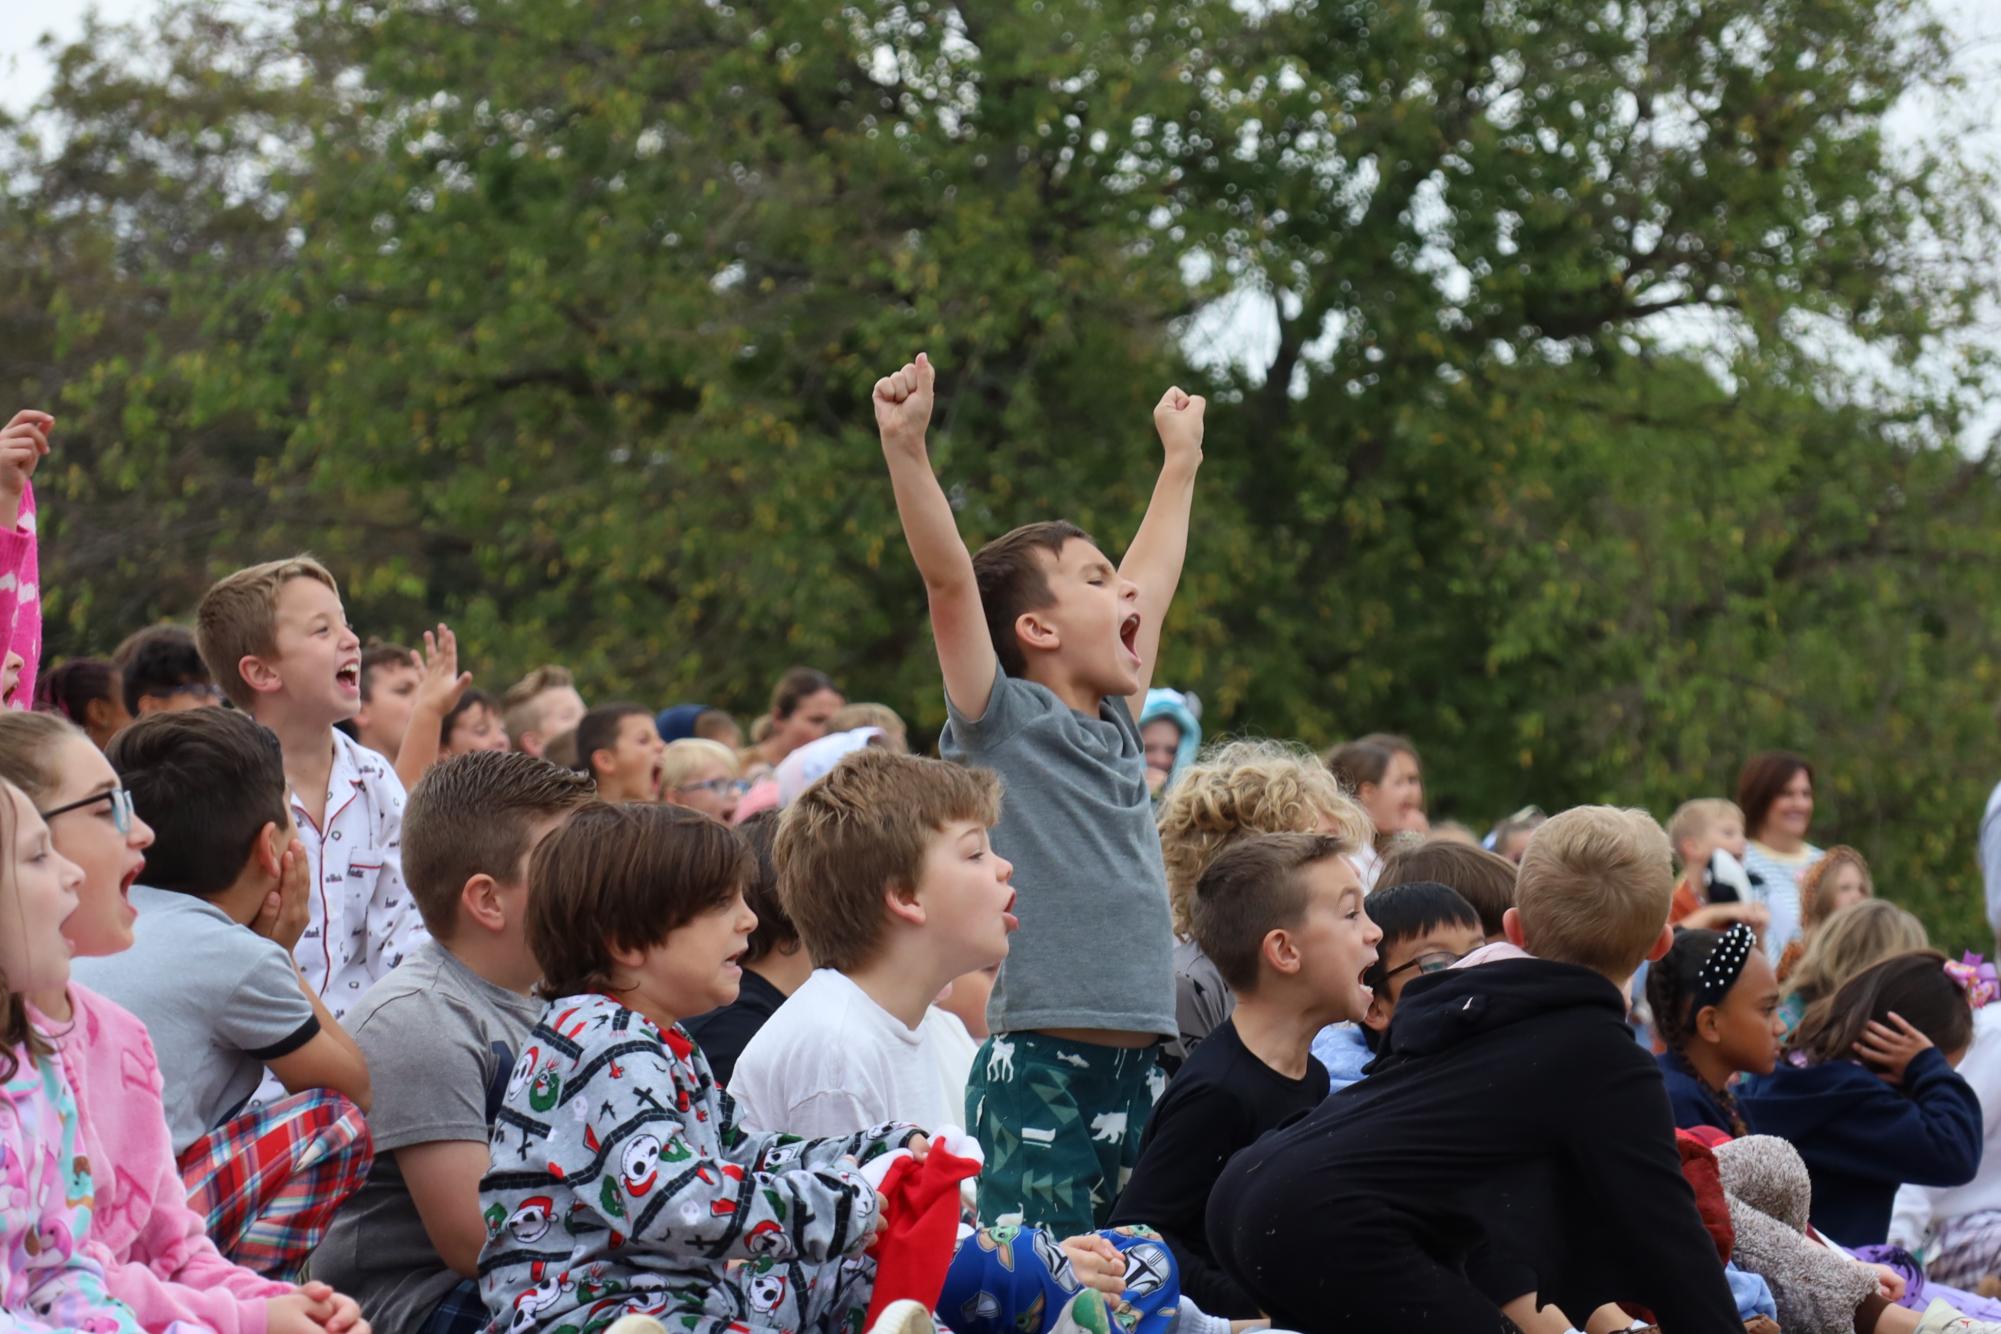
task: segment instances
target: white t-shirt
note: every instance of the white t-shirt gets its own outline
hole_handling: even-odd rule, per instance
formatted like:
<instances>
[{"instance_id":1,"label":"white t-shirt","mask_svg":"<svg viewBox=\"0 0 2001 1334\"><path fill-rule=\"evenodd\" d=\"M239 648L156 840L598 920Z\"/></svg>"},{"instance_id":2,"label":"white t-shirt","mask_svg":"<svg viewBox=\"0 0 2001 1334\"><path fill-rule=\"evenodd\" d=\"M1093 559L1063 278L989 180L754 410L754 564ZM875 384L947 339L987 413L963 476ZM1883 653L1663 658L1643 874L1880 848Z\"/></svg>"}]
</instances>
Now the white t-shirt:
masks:
<instances>
[{"instance_id":1,"label":"white t-shirt","mask_svg":"<svg viewBox=\"0 0 2001 1334\"><path fill-rule=\"evenodd\" d=\"M1982 1106L1984 1129L1984 1150L1978 1174L1969 1184L1949 1188L1933 1188L1904 1184L1895 1197L1889 1241L1915 1251L1927 1244L1936 1228L1945 1222L1971 1214L2001 1210L2001 1003L1992 1003L1975 1012L1974 1041L1957 1072L1972 1087Z\"/></svg>"},{"instance_id":2,"label":"white t-shirt","mask_svg":"<svg viewBox=\"0 0 2001 1334\"><path fill-rule=\"evenodd\" d=\"M1981 823L1978 840L1984 878L1989 921L1997 933L2001 933L2001 785L1997 785L1989 799Z\"/></svg>"},{"instance_id":3,"label":"white t-shirt","mask_svg":"<svg viewBox=\"0 0 2001 1334\"><path fill-rule=\"evenodd\" d=\"M891 1120L914 1123L928 1132L965 1124L965 1091L976 1047L957 1018L933 1006L915 1030L881 1007L844 974L816 969L754 1036L737 1061L730 1088L746 1128L820 1138L848 1135Z\"/></svg>"}]
</instances>

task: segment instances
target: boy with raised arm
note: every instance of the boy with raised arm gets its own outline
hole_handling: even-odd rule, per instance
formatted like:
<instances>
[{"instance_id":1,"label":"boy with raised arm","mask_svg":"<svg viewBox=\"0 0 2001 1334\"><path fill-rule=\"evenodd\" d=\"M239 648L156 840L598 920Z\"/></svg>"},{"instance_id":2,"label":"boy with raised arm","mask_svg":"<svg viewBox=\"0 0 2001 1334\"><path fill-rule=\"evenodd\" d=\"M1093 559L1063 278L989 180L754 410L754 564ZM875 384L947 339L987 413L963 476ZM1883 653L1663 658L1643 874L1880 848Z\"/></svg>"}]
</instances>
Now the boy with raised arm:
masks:
<instances>
[{"instance_id":1,"label":"boy with raised arm","mask_svg":"<svg viewBox=\"0 0 2001 1334\"><path fill-rule=\"evenodd\" d=\"M987 1156L979 1190L979 1214L993 1223L1015 1218L1068 1236L1102 1227L1137 1158L1147 1117L1165 1082L1156 1047L1175 1034L1173 940L1161 853L1136 720L1154 667L1160 633L1183 563L1194 484L1202 457L1204 400L1170 388L1153 411L1166 459L1145 518L1121 566L1116 568L1081 529L1060 521L1023 526L969 555L928 459L926 437L933 402L934 369L923 355L874 386L874 409L904 531L927 593L950 714L940 745L945 757L999 772L1011 794L991 842L1017 866L1021 926L989 1003L990 1036L975 1063L967 1095L968 1122Z\"/></svg>"}]
</instances>

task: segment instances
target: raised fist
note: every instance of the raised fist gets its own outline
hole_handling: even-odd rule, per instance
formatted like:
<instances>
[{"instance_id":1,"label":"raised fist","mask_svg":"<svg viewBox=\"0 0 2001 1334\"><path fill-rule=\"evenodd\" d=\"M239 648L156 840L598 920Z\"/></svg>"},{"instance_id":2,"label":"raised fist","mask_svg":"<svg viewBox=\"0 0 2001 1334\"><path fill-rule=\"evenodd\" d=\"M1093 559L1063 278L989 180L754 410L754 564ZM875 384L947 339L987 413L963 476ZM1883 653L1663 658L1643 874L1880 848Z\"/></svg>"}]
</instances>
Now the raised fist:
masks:
<instances>
[{"instance_id":1,"label":"raised fist","mask_svg":"<svg viewBox=\"0 0 2001 1334\"><path fill-rule=\"evenodd\" d=\"M1198 396L1191 396L1176 386L1168 389L1154 409L1153 416L1157 431L1169 458L1186 456L1199 461L1204 433L1205 398Z\"/></svg>"},{"instance_id":2,"label":"raised fist","mask_svg":"<svg viewBox=\"0 0 2001 1334\"><path fill-rule=\"evenodd\" d=\"M923 447L933 407L935 370L925 354L919 353L915 360L894 373L877 381L872 392L877 425L885 448L919 449Z\"/></svg>"}]
</instances>

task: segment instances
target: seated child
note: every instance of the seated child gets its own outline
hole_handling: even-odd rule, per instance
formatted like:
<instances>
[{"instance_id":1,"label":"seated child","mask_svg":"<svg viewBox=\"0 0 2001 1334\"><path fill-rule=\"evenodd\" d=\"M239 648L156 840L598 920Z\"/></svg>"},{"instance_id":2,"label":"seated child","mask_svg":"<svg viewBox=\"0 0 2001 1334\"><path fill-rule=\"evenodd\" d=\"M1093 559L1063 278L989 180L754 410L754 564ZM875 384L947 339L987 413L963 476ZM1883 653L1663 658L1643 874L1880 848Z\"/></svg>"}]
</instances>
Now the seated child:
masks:
<instances>
[{"instance_id":1,"label":"seated child","mask_svg":"<svg viewBox=\"0 0 2001 1334\"><path fill-rule=\"evenodd\" d=\"M593 777L600 800L607 802L653 802L659 800L663 746L652 713L636 703L620 702L600 706L586 713L576 729L577 768Z\"/></svg>"},{"instance_id":2,"label":"seated child","mask_svg":"<svg viewBox=\"0 0 2001 1334\"><path fill-rule=\"evenodd\" d=\"M1923 924L1910 912L1886 900L1867 899L1835 911L1814 934L1788 978L1783 981L1780 1013L1789 1040L1812 1005L1833 995L1848 981L1876 963L1897 954L1930 948L1929 936Z\"/></svg>"},{"instance_id":3,"label":"seated child","mask_svg":"<svg viewBox=\"0 0 2001 1334\"><path fill-rule=\"evenodd\" d=\"M1376 883L1377 889L1409 884L1434 884L1448 887L1475 910L1487 944L1505 941L1504 918L1507 910L1515 905L1518 870L1517 864L1484 849L1435 838L1420 843L1396 845L1386 857Z\"/></svg>"},{"instance_id":4,"label":"seated child","mask_svg":"<svg viewBox=\"0 0 2001 1334\"><path fill-rule=\"evenodd\" d=\"M123 653L122 684L127 712L136 719L160 711L173 711L221 705L222 696L202 658L192 632L178 625L160 625L143 630L130 638Z\"/></svg>"},{"instance_id":5,"label":"seated child","mask_svg":"<svg viewBox=\"0 0 2001 1334\"><path fill-rule=\"evenodd\" d=\"M77 978L141 1018L159 1055L173 1148L193 1208L208 1216L208 1232L225 1255L272 1277L296 1277L337 1208L365 1177L372 1156L364 1118L371 1092L366 1061L295 964L292 953L306 924L310 882L287 802L282 756L276 736L241 712L220 709L154 715L119 734L107 756L130 795L130 808L156 832L146 859L146 884L134 884L129 894L139 913L132 949L111 959L77 959ZM268 1069L291 1095L260 1109L244 1109Z\"/></svg>"},{"instance_id":6,"label":"seated child","mask_svg":"<svg viewBox=\"0 0 2001 1334\"><path fill-rule=\"evenodd\" d=\"M1834 913L1847 906L1874 897L1874 885L1866 859L1855 848L1838 844L1828 849L1800 875L1799 886L1802 936L1788 944L1777 966L1778 980L1783 983L1797 966L1813 936Z\"/></svg>"},{"instance_id":7,"label":"seated child","mask_svg":"<svg viewBox=\"0 0 2001 1334\"><path fill-rule=\"evenodd\" d=\"M173 1153L154 1048L142 1023L128 1011L72 980L70 985L31 996L31 1017L60 1053L77 1105L82 1150L95 1165L90 1254L103 1268L107 1291L132 1307L142 1325L155 1330L184 1319L225 1334L315 1334L325 1328L344 1328L360 1316L355 1303L319 1283L303 1289L271 1281L225 1259L206 1235L204 1218L190 1209ZM113 770L92 741L67 720L53 713L0 714L0 776L16 782L45 816L56 853L82 868L78 907L63 926L74 958L102 958L131 947L136 914L125 897L155 835L133 812Z\"/></svg>"},{"instance_id":8,"label":"seated child","mask_svg":"<svg viewBox=\"0 0 2001 1334\"><path fill-rule=\"evenodd\" d=\"M1718 852L1741 864L1748 846L1743 812L1734 801L1716 798L1700 798L1683 803L1672 816L1667 829L1676 857L1684 869L1676 885L1670 923L1694 929L1721 930L1740 920L1760 933L1769 925L1770 912L1763 904L1739 898L1734 887L1726 898L1712 887Z\"/></svg>"},{"instance_id":9,"label":"seated child","mask_svg":"<svg viewBox=\"0 0 2001 1334\"><path fill-rule=\"evenodd\" d=\"M549 742L556 737L576 730L587 713L585 703L576 688L573 674L566 668L556 665L544 665L530 672L506 691L501 702L503 724L516 748L531 755L549 758L545 753Z\"/></svg>"},{"instance_id":10,"label":"seated child","mask_svg":"<svg viewBox=\"0 0 2001 1334\"><path fill-rule=\"evenodd\" d=\"M1178 1040L1167 1049L1170 1063L1182 1059L1233 1011L1234 999L1226 982L1195 940L1192 925L1197 881L1215 856L1241 839L1258 834L1295 833L1338 834L1360 848L1373 840L1373 829L1359 805L1343 793L1334 775L1307 749L1273 741L1244 740L1217 744L1182 771L1160 805L1157 820L1176 937L1174 952Z\"/></svg>"},{"instance_id":11,"label":"seated child","mask_svg":"<svg viewBox=\"0 0 2001 1334\"><path fill-rule=\"evenodd\" d=\"M102 1269L90 1253L92 1179L77 1108L55 1047L31 1024L26 994L61 991L68 982L70 952L62 930L78 904L81 869L53 851L47 827L18 788L0 779L0 917L8 926L0 935L0 1182L0 1322L10 1329L90 1330L93 1334L141 1334L143 1328L131 1309L108 1293ZM195 1334L199 1326L176 1323L164 1327L174 1334Z\"/></svg>"},{"instance_id":12,"label":"seated child","mask_svg":"<svg viewBox=\"0 0 2001 1334\"><path fill-rule=\"evenodd\" d=\"M736 753L716 742L689 737L667 743L660 756L660 799L667 804L687 807L710 815L727 824L733 820L741 793L740 768Z\"/></svg>"},{"instance_id":13,"label":"seated child","mask_svg":"<svg viewBox=\"0 0 2001 1334\"><path fill-rule=\"evenodd\" d=\"M1757 1131L1791 1140L1809 1169L1812 1183L1812 1224L1827 1236L1849 1247L1879 1244L1887 1238L1893 1199L1899 1185L1956 1186L1971 1181L1979 1167L1983 1143L1982 1113L1976 1095L1954 1069L1972 1041L1973 1023L1964 988L1946 969L1944 956L1928 950L1896 955L1866 969L1808 1012L1790 1046L1790 1055L1767 1075L1747 1082L1737 1096L1746 1119Z\"/></svg>"},{"instance_id":14,"label":"seated child","mask_svg":"<svg viewBox=\"0 0 2001 1334\"><path fill-rule=\"evenodd\" d=\"M82 729L101 750L109 744L109 740L132 721L124 705L120 669L115 663L89 658L68 660L40 676L34 710L58 713Z\"/></svg>"},{"instance_id":15,"label":"seated child","mask_svg":"<svg viewBox=\"0 0 2001 1334\"><path fill-rule=\"evenodd\" d=\"M704 1051L719 1084L730 1088L735 1066L746 1046L785 1002L813 973L813 963L779 896L772 848L780 819L777 811L762 811L737 828L756 858L757 872L745 889L746 902L759 920L740 965L744 970L737 999L729 1004L683 1022L683 1027Z\"/></svg>"},{"instance_id":16,"label":"seated child","mask_svg":"<svg viewBox=\"0 0 2001 1334\"><path fill-rule=\"evenodd\" d=\"M1384 886L1380 884L1368 897L1367 912L1381 934L1377 958L1361 976L1371 995L1359 1022L1336 1022L1322 1028L1312 1041L1312 1053L1329 1072L1331 1093L1357 1082L1382 1046L1403 990L1418 978L1448 969L1485 943L1478 914L1464 898L1442 884L1403 883ZM1385 875L1398 867L1394 854L1388 861Z\"/></svg>"},{"instance_id":17,"label":"seated child","mask_svg":"<svg viewBox=\"0 0 2001 1334\"><path fill-rule=\"evenodd\" d=\"M781 898L819 967L750 1042L738 1063L733 1089L746 1124L759 1130L786 1127L814 1136L842 1135L888 1120L912 1122L933 1133L958 1124L974 1049L957 1022L932 1002L955 978L998 963L1007 953L1013 918L1012 866L992 851L987 832L999 815L1000 784L987 772L865 747L844 760L786 809L774 851ZM1005 1226L978 1233L958 1246L937 1309L958 1334L1020 1330L1032 1334L1063 1318L1084 1284L1132 1303L1134 1327L1160 1334L1178 1316L1179 1292L1154 1235L1139 1229L1057 1241L1042 1229ZM1138 1250L1130 1289L1123 1253Z\"/></svg>"},{"instance_id":18,"label":"seated child","mask_svg":"<svg viewBox=\"0 0 2001 1334\"><path fill-rule=\"evenodd\" d=\"M1149 1223L1159 1229L1180 1266L1183 1292L1205 1311L1235 1319L1258 1318L1261 1307L1216 1262L1205 1231L1205 1204L1230 1156L1326 1099L1328 1072L1308 1053L1312 1036L1328 1024L1362 1019L1372 997L1362 978L1378 961L1379 932L1364 909L1361 885L1340 838L1309 834L1252 836L1223 851L1205 870L1196 888L1193 921L1196 938L1237 996L1234 1013L1213 1031L1175 1076L1150 1120L1139 1163L1111 1215L1114 1223Z\"/></svg>"},{"instance_id":19,"label":"seated child","mask_svg":"<svg viewBox=\"0 0 2001 1334\"><path fill-rule=\"evenodd\" d=\"M369 1118L377 1156L367 1180L341 1210L314 1258L314 1273L354 1294L383 1329L471 1334L486 1322L477 1286L477 1261L486 1236L478 1186L489 1166L488 1140L506 1082L542 1007L530 995L540 972L526 941L527 865L537 843L594 796L588 778L520 752L488 751L443 761L418 782L406 807L403 854L406 878L432 938L374 987L343 1021L368 1059L376 1098Z\"/></svg>"},{"instance_id":20,"label":"seated child","mask_svg":"<svg viewBox=\"0 0 2001 1334\"><path fill-rule=\"evenodd\" d=\"M1658 1058L1678 1129L1709 1126L1735 1138L1755 1133L1730 1088L1737 1075L1770 1075L1779 1056L1786 1025L1778 1016L1780 993L1770 962L1757 946L1755 930L1740 921L1724 933L1700 929L1677 929L1671 951L1650 967L1646 986L1655 1029L1665 1049Z\"/></svg>"},{"instance_id":21,"label":"seated child","mask_svg":"<svg viewBox=\"0 0 2001 1334\"><path fill-rule=\"evenodd\" d=\"M1666 952L1672 879L1665 835L1645 813L1586 806L1557 816L1538 830L1525 854L1507 935L1529 954L1422 977L1402 992L1383 1064L1365 1080L1233 1157L1209 1202L1208 1232L1219 1261L1276 1323L1331 1333L1429 1330L1447 1334L1499 1328L1498 1308L1534 1291L1566 1312L1593 1312L1614 1299L1648 1306L1672 1334L1741 1334L1743 1324L1680 1164L1658 1067L1630 1037L1623 989L1642 960ZM1485 1253L1478 1285L1467 1270L1477 1251Z\"/></svg>"},{"instance_id":22,"label":"seated child","mask_svg":"<svg viewBox=\"0 0 2001 1334\"><path fill-rule=\"evenodd\" d=\"M1981 1169L1973 1180L1960 1187L1941 1188L1905 1184L1895 1196L1889 1242L1924 1257L1927 1279L1969 1289L1996 1286L1988 1280L2001 1279L2001 1005L1994 1004L1995 984L1977 977L1973 984L1975 1041L1957 1071L1974 1091L1983 1110L1984 1138Z\"/></svg>"},{"instance_id":23,"label":"seated child","mask_svg":"<svg viewBox=\"0 0 2001 1334\"><path fill-rule=\"evenodd\" d=\"M692 1328L844 1332L869 1304L874 1266L857 1259L878 1225L879 1196L854 1167L901 1145L927 1148L914 1126L889 1124L828 1141L747 1132L679 1020L731 1002L739 991L740 960L756 922L742 898L755 861L733 831L704 815L658 804L591 804L543 841L531 857L528 938L548 1001L516 1065L490 1138L491 1167L480 1188L489 1234L480 1258L481 1292L496 1327L518 1334L607 1326L628 1313L684 1321Z\"/></svg>"}]
</instances>

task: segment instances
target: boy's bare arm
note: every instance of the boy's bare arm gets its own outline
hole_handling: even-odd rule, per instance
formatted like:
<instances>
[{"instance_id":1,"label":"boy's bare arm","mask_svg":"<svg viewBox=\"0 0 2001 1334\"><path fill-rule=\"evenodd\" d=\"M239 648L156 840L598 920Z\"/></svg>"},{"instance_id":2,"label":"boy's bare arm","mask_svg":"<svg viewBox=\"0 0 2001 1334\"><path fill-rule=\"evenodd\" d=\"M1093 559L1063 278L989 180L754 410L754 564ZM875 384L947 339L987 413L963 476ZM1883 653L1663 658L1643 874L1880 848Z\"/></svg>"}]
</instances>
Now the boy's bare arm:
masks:
<instances>
[{"instance_id":1,"label":"boy's bare arm","mask_svg":"<svg viewBox=\"0 0 2001 1334\"><path fill-rule=\"evenodd\" d=\"M951 703L965 718L978 719L984 715L995 679L997 665L970 556L958 532L951 507L931 468L925 439L933 406L935 370L921 352L915 361L875 383L873 398L875 415L905 537L925 586L944 684Z\"/></svg>"},{"instance_id":2,"label":"boy's bare arm","mask_svg":"<svg viewBox=\"0 0 2001 1334\"><path fill-rule=\"evenodd\" d=\"M353 1038L334 1017L300 972L298 982L320 1025L320 1031L299 1049L265 1063L289 1092L298 1093L325 1087L346 1096L366 1114L370 1106L372 1090L366 1058Z\"/></svg>"},{"instance_id":3,"label":"boy's bare arm","mask_svg":"<svg viewBox=\"0 0 2001 1334\"><path fill-rule=\"evenodd\" d=\"M1141 661L1138 689L1127 701L1135 719L1140 715L1155 667L1164 619L1172 603L1185 560L1195 478L1203 457L1205 399L1171 386L1154 409L1154 421L1165 451L1163 466L1141 527L1130 545L1119 573L1139 588L1140 629L1135 647Z\"/></svg>"}]
</instances>

